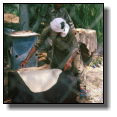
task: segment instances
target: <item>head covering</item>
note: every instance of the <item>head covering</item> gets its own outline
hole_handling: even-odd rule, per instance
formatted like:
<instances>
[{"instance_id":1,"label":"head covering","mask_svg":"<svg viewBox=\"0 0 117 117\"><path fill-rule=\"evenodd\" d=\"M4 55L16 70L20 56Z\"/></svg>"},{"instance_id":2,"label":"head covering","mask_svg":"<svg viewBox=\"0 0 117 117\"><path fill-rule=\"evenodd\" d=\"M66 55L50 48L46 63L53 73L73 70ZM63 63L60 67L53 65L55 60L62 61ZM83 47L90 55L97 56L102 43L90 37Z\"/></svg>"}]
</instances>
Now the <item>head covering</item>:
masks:
<instances>
[{"instance_id":1,"label":"head covering","mask_svg":"<svg viewBox=\"0 0 117 117\"><path fill-rule=\"evenodd\" d=\"M69 31L69 26L64 19L60 18L56 18L51 22L50 23L50 27L53 31L58 32L60 32L62 37L65 37ZM63 28L62 25L62 24L64 24Z\"/></svg>"}]
</instances>

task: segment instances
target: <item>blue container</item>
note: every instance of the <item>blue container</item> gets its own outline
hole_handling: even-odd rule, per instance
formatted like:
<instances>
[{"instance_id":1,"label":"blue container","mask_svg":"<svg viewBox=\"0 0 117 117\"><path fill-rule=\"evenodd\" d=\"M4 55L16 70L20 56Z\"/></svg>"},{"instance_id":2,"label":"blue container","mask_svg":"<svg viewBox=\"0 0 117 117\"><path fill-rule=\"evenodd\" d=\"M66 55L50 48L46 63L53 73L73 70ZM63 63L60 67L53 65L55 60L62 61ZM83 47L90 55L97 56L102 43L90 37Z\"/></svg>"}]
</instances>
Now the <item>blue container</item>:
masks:
<instances>
[{"instance_id":1,"label":"blue container","mask_svg":"<svg viewBox=\"0 0 117 117\"><path fill-rule=\"evenodd\" d=\"M37 42L37 35L38 35L40 34L36 33L30 31L29 33L27 33L23 31L18 31L20 32L16 32L6 33L6 39L7 53L7 57L9 66L14 70L21 69L20 64L23 60L25 60L29 53L35 42L36 40ZM26 68L29 67L37 67L37 51L30 59L27 65L26 64Z\"/></svg>"}]
</instances>

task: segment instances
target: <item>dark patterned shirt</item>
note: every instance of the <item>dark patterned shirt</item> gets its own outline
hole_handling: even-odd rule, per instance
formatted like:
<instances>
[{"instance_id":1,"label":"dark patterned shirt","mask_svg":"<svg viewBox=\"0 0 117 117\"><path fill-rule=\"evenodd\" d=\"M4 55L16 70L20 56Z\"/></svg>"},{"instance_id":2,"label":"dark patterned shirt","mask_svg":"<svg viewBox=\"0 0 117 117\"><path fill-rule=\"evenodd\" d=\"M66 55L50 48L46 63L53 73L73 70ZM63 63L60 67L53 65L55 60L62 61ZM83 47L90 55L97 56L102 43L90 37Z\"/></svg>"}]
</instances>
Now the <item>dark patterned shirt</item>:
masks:
<instances>
[{"instance_id":1,"label":"dark patterned shirt","mask_svg":"<svg viewBox=\"0 0 117 117\"><path fill-rule=\"evenodd\" d=\"M76 37L75 36L72 30L70 28L68 34L64 37L62 37L59 35L53 39L51 37L49 38L53 40L53 44L61 51L67 50L70 51L74 50L78 50ZM43 46L46 39L46 38L50 36L50 32L51 30L50 26L48 26L45 28L44 29L39 37L38 41L35 42L34 47L36 50L41 48Z\"/></svg>"},{"instance_id":2,"label":"dark patterned shirt","mask_svg":"<svg viewBox=\"0 0 117 117\"><path fill-rule=\"evenodd\" d=\"M64 37L62 37L58 34L57 36L53 36L52 39L50 35L51 29L49 25L48 27L44 28L44 29L41 34L38 40L39 41L36 41L33 47L37 50L38 48L40 52L41 50L42 52L42 48L43 49L45 44L44 43L46 38L50 36L50 39L54 40L53 41L52 47L51 60L51 68L53 68L52 66L53 62L56 63L60 64L59 65L59 68L63 68L64 65L71 56L73 53L77 51L79 54L79 46L78 46L76 38L72 30L70 28L68 34ZM78 60L77 63L78 61L80 65L80 63Z\"/></svg>"}]
</instances>

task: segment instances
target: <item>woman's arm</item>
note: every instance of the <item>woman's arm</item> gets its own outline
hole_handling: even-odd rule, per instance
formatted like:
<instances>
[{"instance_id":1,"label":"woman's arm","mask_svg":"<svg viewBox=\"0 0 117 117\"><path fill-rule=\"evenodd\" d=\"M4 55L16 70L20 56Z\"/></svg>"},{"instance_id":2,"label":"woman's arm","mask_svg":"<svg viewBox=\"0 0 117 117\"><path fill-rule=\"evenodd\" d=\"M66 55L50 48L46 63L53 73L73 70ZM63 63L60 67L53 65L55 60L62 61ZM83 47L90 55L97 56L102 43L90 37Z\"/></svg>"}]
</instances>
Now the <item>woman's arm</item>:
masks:
<instances>
[{"instance_id":1,"label":"woman's arm","mask_svg":"<svg viewBox=\"0 0 117 117\"><path fill-rule=\"evenodd\" d=\"M68 60L65 64L64 67L64 71L69 70L72 66L72 62L77 54L77 51L73 53L73 54Z\"/></svg>"},{"instance_id":2,"label":"woman's arm","mask_svg":"<svg viewBox=\"0 0 117 117\"><path fill-rule=\"evenodd\" d=\"M36 50L33 46L32 48L28 55L26 59L20 63L21 68L24 68L27 64L29 60L34 54L36 51Z\"/></svg>"}]
</instances>

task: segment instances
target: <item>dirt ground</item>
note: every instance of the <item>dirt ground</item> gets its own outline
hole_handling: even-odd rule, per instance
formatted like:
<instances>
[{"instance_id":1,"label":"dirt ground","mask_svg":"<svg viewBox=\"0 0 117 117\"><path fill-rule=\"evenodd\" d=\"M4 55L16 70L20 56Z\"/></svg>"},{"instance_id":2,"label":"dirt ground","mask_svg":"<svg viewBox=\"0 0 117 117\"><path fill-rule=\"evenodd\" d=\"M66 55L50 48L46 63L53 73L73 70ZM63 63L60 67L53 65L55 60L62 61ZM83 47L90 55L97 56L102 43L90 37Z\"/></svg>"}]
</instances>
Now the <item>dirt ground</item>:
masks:
<instances>
[{"instance_id":1,"label":"dirt ground","mask_svg":"<svg viewBox=\"0 0 117 117\"><path fill-rule=\"evenodd\" d=\"M87 85L86 83L87 87L87 100L81 99L83 100L79 99L79 95L77 98L77 101L78 99L80 103L103 103L103 64L102 66L95 68L94 68L87 66L85 67L86 75ZM11 101L11 99L8 99L8 72L10 71L14 71L10 68L9 67L7 59L6 52L4 49L4 76L3 74L4 78L4 103L10 103ZM46 57L47 55L45 51L43 54L42 52L42 54L38 56L38 67L40 67L40 69L48 69L50 67L47 60L46 61ZM19 23L19 18L14 16L15 15L5 14L4 15L4 20L5 26L9 26L10 23ZM10 27L5 27L8 28Z\"/></svg>"}]
</instances>

